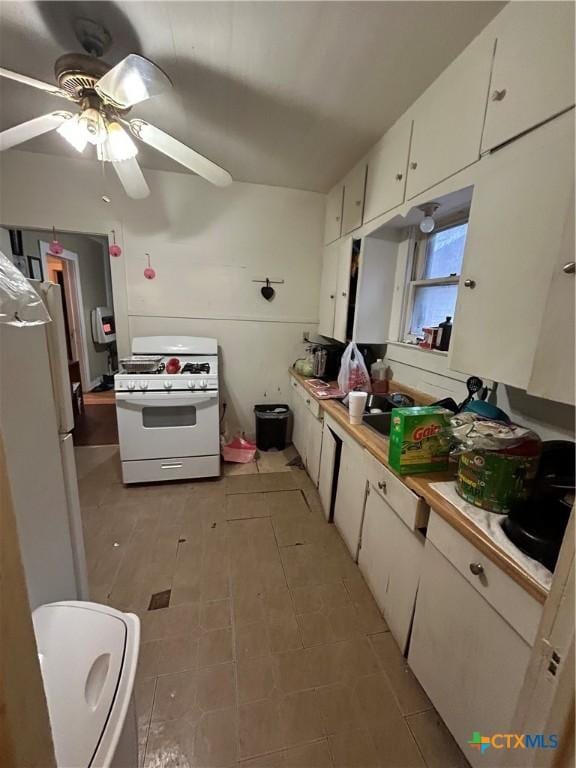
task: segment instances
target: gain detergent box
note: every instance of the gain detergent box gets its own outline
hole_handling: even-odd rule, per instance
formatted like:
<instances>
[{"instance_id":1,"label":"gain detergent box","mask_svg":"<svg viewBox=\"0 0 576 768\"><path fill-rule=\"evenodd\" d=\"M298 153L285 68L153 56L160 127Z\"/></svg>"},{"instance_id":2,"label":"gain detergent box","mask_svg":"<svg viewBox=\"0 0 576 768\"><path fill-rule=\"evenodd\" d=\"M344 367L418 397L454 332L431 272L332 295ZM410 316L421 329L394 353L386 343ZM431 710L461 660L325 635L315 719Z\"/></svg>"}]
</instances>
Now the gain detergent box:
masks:
<instances>
[{"instance_id":1,"label":"gain detergent box","mask_svg":"<svg viewBox=\"0 0 576 768\"><path fill-rule=\"evenodd\" d=\"M395 408L391 414L391 427L389 449L389 465L400 475L423 473L446 470L448 466L448 456L450 448L448 426L451 412L439 406L421 406L419 407Z\"/></svg>"}]
</instances>

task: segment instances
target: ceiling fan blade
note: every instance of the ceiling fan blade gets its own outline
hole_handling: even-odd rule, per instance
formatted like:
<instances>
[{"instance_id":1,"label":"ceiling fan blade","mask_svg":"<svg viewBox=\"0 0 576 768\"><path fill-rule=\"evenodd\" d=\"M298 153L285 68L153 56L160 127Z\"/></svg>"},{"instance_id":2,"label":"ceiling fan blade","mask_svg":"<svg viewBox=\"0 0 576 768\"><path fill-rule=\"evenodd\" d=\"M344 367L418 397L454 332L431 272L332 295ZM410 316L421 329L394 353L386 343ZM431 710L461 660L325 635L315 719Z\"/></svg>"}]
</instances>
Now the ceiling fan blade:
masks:
<instances>
[{"instance_id":1,"label":"ceiling fan blade","mask_svg":"<svg viewBox=\"0 0 576 768\"><path fill-rule=\"evenodd\" d=\"M102 97L120 108L128 108L147 99L164 92L172 87L172 83L168 76L156 65L147 59L136 54L130 54L99 79L95 86L96 92Z\"/></svg>"},{"instance_id":2,"label":"ceiling fan blade","mask_svg":"<svg viewBox=\"0 0 576 768\"><path fill-rule=\"evenodd\" d=\"M73 117L71 112L58 111L34 118L28 121L8 129L0 133L0 151L5 150L25 142L44 133L57 129L64 121Z\"/></svg>"},{"instance_id":3,"label":"ceiling fan blade","mask_svg":"<svg viewBox=\"0 0 576 768\"><path fill-rule=\"evenodd\" d=\"M142 199L150 195L150 190L138 163L134 157L130 159L112 163L121 183L129 197L133 199Z\"/></svg>"},{"instance_id":4,"label":"ceiling fan blade","mask_svg":"<svg viewBox=\"0 0 576 768\"><path fill-rule=\"evenodd\" d=\"M141 119L134 119L129 121L129 125L133 134L145 143L176 161L217 186L225 187L233 181L231 175L225 170L208 159L161 130Z\"/></svg>"},{"instance_id":5,"label":"ceiling fan blade","mask_svg":"<svg viewBox=\"0 0 576 768\"><path fill-rule=\"evenodd\" d=\"M4 68L0 68L0 76L40 89L53 95L68 99L70 98L67 93L56 86L30 77Z\"/></svg>"}]
</instances>

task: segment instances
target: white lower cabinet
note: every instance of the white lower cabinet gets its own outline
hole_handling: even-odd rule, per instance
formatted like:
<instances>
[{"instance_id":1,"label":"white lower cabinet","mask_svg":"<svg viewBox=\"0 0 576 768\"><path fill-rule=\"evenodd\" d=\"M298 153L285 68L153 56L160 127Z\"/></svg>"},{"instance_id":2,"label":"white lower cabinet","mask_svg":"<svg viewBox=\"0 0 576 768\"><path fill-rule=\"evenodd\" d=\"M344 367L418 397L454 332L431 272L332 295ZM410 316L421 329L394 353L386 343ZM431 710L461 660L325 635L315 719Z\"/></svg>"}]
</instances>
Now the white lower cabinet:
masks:
<instances>
[{"instance_id":1,"label":"white lower cabinet","mask_svg":"<svg viewBox=\"0 0 576 768\"><path fill-rule=\"evenodd\" d=\"M328 419L324 419L323 428L318 488L322 506L326 519L330 520L332 494L337 448L337 441L328 423Z\"/></svg>"},{"instance_id":2,"label":"white lower cabinet","mask_svg":"<svg viewBox=\"0 0 576 768\"><path fill-rule=\"evenodd\" d=\"M308 439L306 453L306 460L305 462L308 473L315 485L318 486L320 468L323 432L323 422L308 412L307 416L308 424Z\"/></svg>"},{"instance_id":3,"label":"white lower cabinet","mask_svg":"<svg viewBox=\"0 0 576 768\"><path fill-rule=\"evenodd\" d=\"M361 531L367 484L366 474L364 470L364 450L350 438L343 440L340 459L340 464L337 483L337 491L334 510L334 522L348 548L353 559L357 559Z\"/></svg>"},{"instance_id":4,"label":"white lower cabinet","mask_svg":"<svg viewBox=\"0 0 576 768\"><path fill-rule=\"evenodd\" d=\"M358 564L371 591L388 625L402 652L405 652L409 636L420 573L425 538L419 530L410 530L374 486L370 484L365 508Z\"/></svg>"},{"instance_id":5,"label":"white lower cabinet","mask_svg":"<svg viewBox=\"0 0 576 768\"><path fill-rule=\"evenodd\" d=\"M318 485L322 440L322 429L323 423L320 409L316 401L295 379L291 379L293 425L292 442L315 485Z\"/></svg>"},{"instance_id":6,"label":"white lower cabinet","mask_svg":"<svg viewBox=\"0 0 576 768\"><path fill-rule=\"evenodd\" d=\"M408 660L413 671L456 740L473 766L486 766L486 756L468 746L474 731L482 734L509 733L515 708L531 653L530 644L520 632L529 615L534 618L526 632L531 634L537 627L538 613L527 601L533 600L502 571L488 568L477 577L454 566L428 538L425 546ZM516 630L509 621L493 605L506 605L512 613L520 611L520 602L523 608L521 621L513 620ZM474 549L474 571L482 566L483 556ZM452 528L449 539L462 539ZM490 766L501 765L494 753ZM467 548L472 545L462 540Z\"/></svg>"}]
</instances>

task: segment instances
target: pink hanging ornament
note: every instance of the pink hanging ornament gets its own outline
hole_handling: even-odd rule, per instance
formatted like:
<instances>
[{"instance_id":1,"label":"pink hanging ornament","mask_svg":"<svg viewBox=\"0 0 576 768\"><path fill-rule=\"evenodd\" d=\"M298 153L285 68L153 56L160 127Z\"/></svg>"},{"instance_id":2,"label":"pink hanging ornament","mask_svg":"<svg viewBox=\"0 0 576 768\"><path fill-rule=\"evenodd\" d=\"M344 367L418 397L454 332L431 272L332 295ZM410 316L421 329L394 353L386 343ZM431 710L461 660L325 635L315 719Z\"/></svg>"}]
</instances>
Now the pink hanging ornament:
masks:
<instances>
[{"instance_id":1,"label":"pink hanging ornament","mask_svg":"<svg viewBox=\"0 0 576 768\"><path fill-rule=\"evenodd\" d=\"M59 256L63 253L64 249L60 242L56 239L55 227L53 227L53 239L49 246L49 253L55 256Z\"/></svg>"},{"instance_id":2,"label":"pink hanging ornament","mask_svg":"<svg viewBox=\"0 0 576 768\"><path fill-rule=\"evenodd\" d=\"M150 257L149 253L146 253L148 265L145 269L144 272L144 277L149 280L151 280L155 279L156 275L156 274L155 270L151 267L150 262Z\"/></svg>"},{"instance_id":3,"label":"pink hanging ornament","mask_svg":"<svg viewBox=\"0 0 576 768\"><path fill-rule=\"evenodd\" d=\"M120 246L116 242L115 236L115 232L116 231L112 230L113 238L113 243L109 247L109 252L110 256L114 257L118 257L122 254L122 250Z\"/></svg>"}]
</instances>

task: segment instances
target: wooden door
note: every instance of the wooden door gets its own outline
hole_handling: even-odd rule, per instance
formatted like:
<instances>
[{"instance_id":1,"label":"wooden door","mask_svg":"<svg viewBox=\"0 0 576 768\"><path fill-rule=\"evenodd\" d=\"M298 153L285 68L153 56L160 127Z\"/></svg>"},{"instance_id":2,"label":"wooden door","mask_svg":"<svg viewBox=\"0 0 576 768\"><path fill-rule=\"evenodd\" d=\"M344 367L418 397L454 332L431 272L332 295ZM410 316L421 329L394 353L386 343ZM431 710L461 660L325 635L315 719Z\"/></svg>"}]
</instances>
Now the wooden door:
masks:
<instances>
[{"instance_id":1,"label":"wooden door","mask_svg":"<svg viewBox=\"0 0 576 768\"><path fill-rule=\"evenodd\" d=\"M529 394L569 404L575 404L575 260L575 225L574 216L575 204L573 187L566 211L563 241L557 255L547 297L541 326L537 341L533 366L528 388Z\"/></svg>"},{"instance_id":2,"label":"wooden door","mask_svg":"<svg viewBox=\"0 0 576 768\"><path fill-rule=\"evenodd\" d=\"M468 745L474 731L482 734L509 733L516 703L530 656L530 647L512 628L457 571L428 540L425 548L408 661L416 676L473 767L486 766L487 757Z\"/></svg>"},{"instance_id":3,"label":"wooden door","mask_svg":"<svg viewBox=\"0 0 576 768\"><path fill-rule=\"evenodd\" d=\"M358 562L360 568L392 633L403 653L408 641L419 579L424 546L424 538L420 532L409 530L396 513L371 484L365 508Z\"/></svg>"},{"instance_id":4,"label":"wooden door","mask_svg":"<svg viewBox=\"0 0 576 768\"><path fill-rule=\"evenodd\" d=\"M564 252L566 213L572 194L574 159L573 111L554 120L483 159L473 196L449 357L449 368L526 389L531 379L537 340L545 308L548 288L559 252Z\"/></svg>"},{"instance_id":5,"label":"wooden door","mask_svg":"<svg viewBox=\"0 0 576 768\"><path fill-rule=\"evenodd\" d=\"M409 150L412 127L412 120L408 117L404 117L392 126L378 143L371 153L368 162L364 212L364 222L367 222L399 205L404 201Z\"/></svg>"},{"instance_id":6,"label":"wooden door","mask_svg":"<svg viewBox=\"0 0 576 768\"><path fill-rule=\"evenodd\" d=\"M476 39L438 78L417 101L410 111L414 121L407 182L406 197L410 199L471 164L479 159L483 122L490 76L490 70L494 42L486 36Z\"/></svg>"},{"instance_id":7,"label":"wooden door","mask_svg":"<svg viewBox=\"0 0 576 768\"><path fill-rule=\"evenodd\" d=\"M341 236L342 226L342 216L344 189L342 184L339 184L328 193L326 200L325 229L324 243L328 244L336 240Z\"/></svg>"},{"instance_id":8,"label":"wooden door","mask_svg":"<svg viewBox=\"0 0 576 768\"><path fill-rule=\"evenodd\" d=\"M342 445L337 491L334 512L334 521L353 559L357 560L367 483L364 467L364 457L362 448L354 442L345 441Z\"/></svg>"},{"instance_id":9,"label":"wooden door","mask_svg":"<svg viewBox=\"0 0 576 768\"><path fill-rule=\"evenodd\" d=\"M307 415L308 423L308 442L306 452L306 462L308 473L314 484L318 487L321 458L323 431L323 426L322 421L316 418L308 411Z\"/></svg>"},{"instance_id":10,"label":"wooden door","mask_svg":"<svg viewBox=\"0 0 576 768\"><path fill-rule=\"evenodd\" d=\"M359 163L347 176L344 181L344 196L342 226L342 235L346 235L361 226L363 219L363 213L366 177L366 172L367 168L366 163Z\"/></svg>"},{"instance_id":11,"label":"wooden door","mask_svg":"<svg viewBox=\"0 0 576 768\"><path fill-rule=\"evenodd\" d=\"M349 297L352 259L352 238L343 238L339 243L339 247L337 267L337 277L334 321L333 338L344 343L347 341L347 326L350 296Z\"/></svg>"},{"instance_id":12,"label":"wooden door","mask_svg":"<svg viewBox=\"0 0 576 768\"><path fill-rule=\"evenodd\" d=\"M526 3L509 3L498 17L497 40L481 151L487 151L517 136L574 105L574 4L570 2L530 2Z\"/></svg>"},{"instance_id":13,"label":"wooden door","mask_svg":"<svg viewBox=\"0 0 576 768\"><path fill-rule=\"evenodd\" d=\"M340 243L338 241L324 248L319 304L319 316L318 333L329 338L333 338L338 270L338 261L340 250Z\"/></svg>"}]
</instances>

